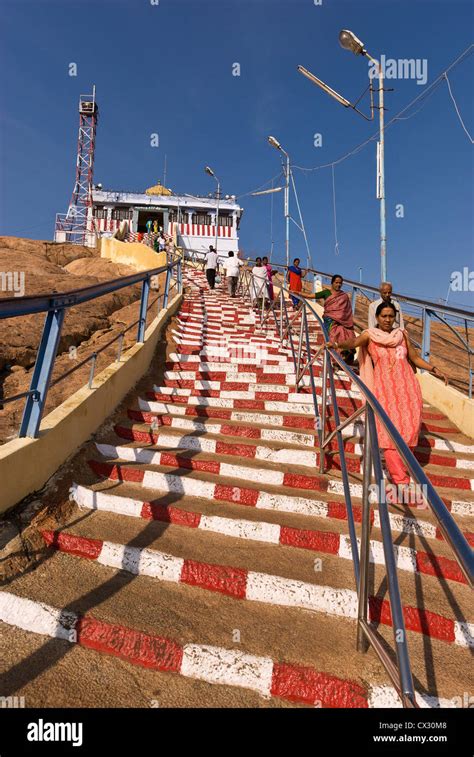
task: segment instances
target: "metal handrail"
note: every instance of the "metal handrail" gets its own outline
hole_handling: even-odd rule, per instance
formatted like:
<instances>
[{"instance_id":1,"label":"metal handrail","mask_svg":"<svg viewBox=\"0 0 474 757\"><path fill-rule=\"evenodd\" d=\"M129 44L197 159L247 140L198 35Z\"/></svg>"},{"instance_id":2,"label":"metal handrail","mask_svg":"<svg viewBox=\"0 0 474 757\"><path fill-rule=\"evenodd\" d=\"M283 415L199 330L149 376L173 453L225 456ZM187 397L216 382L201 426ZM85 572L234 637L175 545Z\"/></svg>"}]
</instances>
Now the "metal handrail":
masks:
<instances>
[{"instance_id":1,"label":"metal handrail","mask_svg":"<svg viewBox=\"0 0 474 757\"><path fill-rule=\"evenodd\" d=\"M279 297L260 312L260 326L263 327L278 304L280 312L280 321L274 317L283 347L299 314L301 319L298 356L291 345L297 390L304 374L300 370L303 340L306 344L307 358L305 368L309 373L313 399L314 414L318 424L320 470L324 473L324 450L332 438L337 437L350 536L354 571L358 594L357 650L364 652L372 645L400 696L404 707L417 707L410 663L391 528L385 492L385 483L381 461L375 418L383 425L420 489L424 501L430 508L468 583L472 588L474 581L474 555L461 531L411 451L374 395L336 352L326 346L328 334L325 324L314 308L304 297L281 286ZM368 608L368 568L370 552L371 492L372 469L375 479L390 603L397 665L394 664L367 620ZM342 433L342 429L362 413L365 413L365 433L362 490L362 529L359 555ZM332 361L336 362L362 394L365 404L341 424L339 417ZM322 393L320 414L316 397L312 353L308 323L308 314L314 317L324 338ZM335 428L326 438L326 403L328 378L334 418ZM290 294L301 303L291 324L288 316L285 299ZM241 276L240 291L244 296L250 274L246 269ZM286 330L282 329L284 318Z\"/></svg>"},{"instance_id":2,"label":"metal handrail","mask_svg":"<svg viewBox=\"0 0 474 757\"><path fill-rule=\"evenodd\" d=\"M448 342L451 346L461 350L467 354L468 366L468 396L472 399L474 372L472 366L472 358L474 354L474 350L469 343L468 323L474 325L474 310L439 304L433 301L410 297L397 293L393 293L395 298L411 307L421 309L420 313L411 315L421 319L422 339L421 345L414 339L414 344L421 349L422 357L428 360L431 352L431 320L435 318L445 325L452 332L456 339L456 343ZM357 292L369 300L368 293L379 295L379 290L375 286L367 285L344 278L344 283L350 287L353 310L355 310L355 304ZM466 333L466 340L461 336L446 319L448 317L454 320L461 329L464 325ZM330 274L307 268L306 272L312 274L316 277L331 279ZM286 265L272 263L272 267L286 273ZM439 340L448 341L441 334L434 334L433 337ZM453 383L459 383L459 379L453 379ZM255 262L248 257L248 262Z\"/></svg>"},{"instance_id":3,"label":"metal handrail","mask_svg":"<svg viewBox=\"0 0 474 757\"><path fill-rule=\"evenodd\" d=\"M182 293L182 259L180 255L175 255L165 265L127 276L74 290L60 294L32 295L21 298L8 298L0 300L0 319L47 312L29 390L16 396L0 400L0 407L17 399L26 398L20 430L19 437L37 437L44 410L49 389L88 362L93 361L88 384L91 389L97 355L118 339L123 340L123 335L130 329L138 325L136 343L145 342L146 319L148 311L155 302L162 297L162 308L167 307L172 277L175 273L175 285L178 293ZM70 308L140 282L142 286L139 318L109 343L93 353L76 366L52 382L51 379L66 311ZM150 282L155 276L166 272L164 292L149 304ZM121 341L118 359L121 353Z\"/></svg>"}]
</instances>

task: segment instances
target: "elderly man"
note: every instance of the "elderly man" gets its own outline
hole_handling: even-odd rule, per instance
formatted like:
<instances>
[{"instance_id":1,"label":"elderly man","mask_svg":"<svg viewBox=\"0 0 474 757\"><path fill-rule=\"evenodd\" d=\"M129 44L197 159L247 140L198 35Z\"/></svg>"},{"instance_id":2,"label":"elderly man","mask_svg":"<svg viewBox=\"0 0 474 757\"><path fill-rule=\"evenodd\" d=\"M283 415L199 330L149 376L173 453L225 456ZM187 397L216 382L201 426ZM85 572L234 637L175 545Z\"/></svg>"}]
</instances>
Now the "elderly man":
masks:
<instances>
[{"instance_id":1,"label":"elderly man","mask_svg":"<svg viewBox=\"0 0 474 757\"><path fill-rule=\"evenodd\" d=\"M397 300L392 297L392 284L388 282L381 282L379 289L381 297L370 304L368 311L368 328L374 328L377 326L376 315L375 315L377 307L383 302L387 303L391 302L394 306L396 311L396 315L393 328L404 328L404 324L403 317L400 306Z\"/></svg>"}]
</instances>

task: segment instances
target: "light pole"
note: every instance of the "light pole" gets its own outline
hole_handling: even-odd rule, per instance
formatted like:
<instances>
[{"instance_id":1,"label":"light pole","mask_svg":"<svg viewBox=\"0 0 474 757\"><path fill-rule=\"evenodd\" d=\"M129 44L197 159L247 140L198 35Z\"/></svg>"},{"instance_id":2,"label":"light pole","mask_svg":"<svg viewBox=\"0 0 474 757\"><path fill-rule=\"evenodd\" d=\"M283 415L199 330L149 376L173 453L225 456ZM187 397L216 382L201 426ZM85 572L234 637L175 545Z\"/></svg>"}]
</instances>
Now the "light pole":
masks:
<instances>
[{"instance_id":1,"label":"light pole","mask_svg":"<svg viewBox=\"0 0 474 757\"><path fill-rule=\"evenodd\" d=\"M377 145L377 197L380 201L380 247L381 269L381 281L387 281L386 230L385 183L384 150L384 79L382 67L379 62L370 56L361 41L350 30L342 30L339 35L339 43L343 48L352 52L356 55L366 56L376 67L379 83L379 141ZM368 120L373 120L373 114L372 89L371 92L371 119L368 118L352 104L302 66L297 66L300 72L320 87L345 107L350 107Z\"/></svg>"},{"instance_id":2,"label":"light pole","mask_svg":"<svg viewBox=\"0 0 474 757\"><path fill-rule=\"evenodd\" d=\"M281 145L273 136L269 136L268 139L269 144L283 153L286 157L285 183L284 206L284 212L286 223L285 243L286 261L287 268L289 265L289 228L290 222L289 205L290 159L288 153L283 149Z\"/></svg>"},{"instance_id":3,"label":"light pole","mask_svg":"<svg viewBox=\"0 0 474 757\"><path fill-rule=\"evenodd\" d=\"M205 172L216 180L217 184L217 204L216 217L215 240L215 250L217 254L218 236L219 213L220 195L220 182L213 171L209 166L205 166Z\"/></svg>"}]
</instances>

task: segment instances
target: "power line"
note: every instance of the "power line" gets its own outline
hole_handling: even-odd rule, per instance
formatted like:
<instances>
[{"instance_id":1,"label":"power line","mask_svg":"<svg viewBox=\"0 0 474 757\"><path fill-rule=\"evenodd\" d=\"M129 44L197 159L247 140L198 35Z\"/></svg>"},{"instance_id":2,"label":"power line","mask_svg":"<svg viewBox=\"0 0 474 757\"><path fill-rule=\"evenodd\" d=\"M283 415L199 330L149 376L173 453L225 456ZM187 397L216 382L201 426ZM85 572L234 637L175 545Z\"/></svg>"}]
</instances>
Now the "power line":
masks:
<instances>
[{"instance_id":1,"label":"power line","mask_svg":"<svg viewBox=\"0 0 474 757\"><path fill-rule=\"evenodd\" d=\"M464 124L463 120L461 116L452 92L449 80L447 74L443 77L445 78L449 92L455 108L457 114L461 124L465 132L472 143L474 143L474 141Z\"/></svg>"},{"instance_id":2,"label":"power line","mask_svg":"<svg viewBox=\"0 0 474 757\"><path fill-rule=\"evenodd\" d=\"M335 254L339 256L339 248L337 228L336 202L335 181L335 175L334 164L332 167L332 180L333 202L334 228L335 236Z\"/></svg>"},{"instance_id":3,"label":"power line","mask_svg":"<svg viewBox=\"0 0 474 757\"><path fill-rule=\"evenodd\" d=\"M299 227L303 234L304 239L307 252L307 258L308 268L311 264L312 269L314 267L310 250L306 232L303 218L300 206L294 178L292 171L290 174L294 193L299 216L301 226Z\"/></svg>"}]
</instances>

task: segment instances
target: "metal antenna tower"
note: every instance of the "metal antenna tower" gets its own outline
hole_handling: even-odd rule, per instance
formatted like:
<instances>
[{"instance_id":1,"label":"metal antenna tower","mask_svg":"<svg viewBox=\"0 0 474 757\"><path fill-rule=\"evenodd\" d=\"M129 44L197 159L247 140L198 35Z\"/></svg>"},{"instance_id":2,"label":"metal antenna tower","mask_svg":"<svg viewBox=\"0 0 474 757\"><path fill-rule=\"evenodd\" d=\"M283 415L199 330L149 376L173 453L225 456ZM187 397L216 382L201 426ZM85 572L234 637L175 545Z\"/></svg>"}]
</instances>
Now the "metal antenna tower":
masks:
<instances>
[{"instance_id":1,"label":"metal antenna tower","mask_svg":"<svg viewBox=\"0 0 474 757\"><path fill-rule=\"evenodd\" d=\"M95 84L91 95L80 95L79 102L79 127L76 163L76 175L74 187L70 203L66 214L56 214L55 241L63 241L90 246L94 244L94 238L95 232L93 219L91 215L93 174L96 132L98 117L98 108L95 97Z\"/></svg>"}]
</instances>

